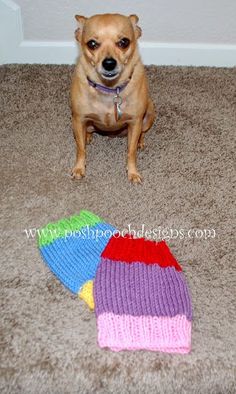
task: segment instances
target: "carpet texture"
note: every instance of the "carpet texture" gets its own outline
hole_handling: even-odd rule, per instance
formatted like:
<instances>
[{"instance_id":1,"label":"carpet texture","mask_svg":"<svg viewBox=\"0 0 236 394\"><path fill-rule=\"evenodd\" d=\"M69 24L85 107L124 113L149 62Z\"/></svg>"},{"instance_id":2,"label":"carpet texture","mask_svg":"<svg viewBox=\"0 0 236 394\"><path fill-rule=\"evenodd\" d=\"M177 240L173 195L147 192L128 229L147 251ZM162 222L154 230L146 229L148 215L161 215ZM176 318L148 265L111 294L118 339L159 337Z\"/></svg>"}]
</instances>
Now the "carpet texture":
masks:
<instances>
[{"instance_id":1,"label":"carpet texture","mask_svg":"<svg viewBox=\"0 0 236 394\"><path fill-rule=\"evenodd\" d=\"M75 158L75 146L72 133L69 100L69 87L73 68L69 66L7 65L0 68L1 148L1 251L0 286L1 314L0 325L1 367L0 390L4 393L176 393L235 393L235 242L234 210L235 98L236 69L168 67L151 67L147 69L151 93L158 112L157 120L146 136L146 149L138 154L138 167L144 178L143 185L134 186L128 183L125 169L126 139L97 136L88 148L87 175L81 182L72 182L68 175ZM35 237L27 238L26 229L42 227L46 224L77 213L82 209L89 209L121 230L130 224L135 229L140 229L143 223L147 229L161 228L172 251L182 267L191 292L194 313L192 331L192 352L188 355L175 355L140 351L115 353L99 349L96 343L95 316L84 304L63 287L44 264L37 249ZM215 229L215 237L207 238L180 236L169 239L170 229Z\"/></svg>"}]
</instances>

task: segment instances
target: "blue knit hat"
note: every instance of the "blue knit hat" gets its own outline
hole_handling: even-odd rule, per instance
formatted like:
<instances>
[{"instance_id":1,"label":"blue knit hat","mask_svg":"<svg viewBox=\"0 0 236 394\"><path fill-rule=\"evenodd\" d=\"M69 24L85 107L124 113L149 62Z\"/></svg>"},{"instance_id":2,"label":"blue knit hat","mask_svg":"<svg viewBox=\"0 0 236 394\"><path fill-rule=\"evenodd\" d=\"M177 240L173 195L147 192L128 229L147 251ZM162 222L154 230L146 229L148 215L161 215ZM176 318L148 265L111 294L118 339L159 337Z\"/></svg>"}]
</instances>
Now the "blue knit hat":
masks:
<instances>
[{"instance_id":1,"label":"blue knit hat","mask_svg":"<svg viewBox=\"0 0 236 394\"><path fill-rule=\"evenodd\" d=\"M106 223L96 215L88 211L82 210L79 215L75 215L67 219L64 219L54 223L49 224L38 232L38 244L40 252L45 262L60 281L72 292L78 294L86 283L94 279L100 259L100 256L110 238L116 231L115 227Z\"/></svg>"}]
</instances>

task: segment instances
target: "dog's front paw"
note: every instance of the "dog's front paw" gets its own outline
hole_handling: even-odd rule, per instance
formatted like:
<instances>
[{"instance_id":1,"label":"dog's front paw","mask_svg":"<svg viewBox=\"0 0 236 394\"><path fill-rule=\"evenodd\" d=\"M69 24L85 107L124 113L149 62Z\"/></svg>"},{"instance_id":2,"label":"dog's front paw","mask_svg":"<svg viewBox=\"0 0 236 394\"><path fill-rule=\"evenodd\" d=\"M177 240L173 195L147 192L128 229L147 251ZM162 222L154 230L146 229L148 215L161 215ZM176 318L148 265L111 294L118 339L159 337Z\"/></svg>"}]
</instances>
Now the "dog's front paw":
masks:
<instances>
[{"instance_id":1,"label":"dog's front paw","mask_svg":"<svg viewBox=\"0 0 236 394\"><path fill-rule=\"evenodd\" d=\"M133 173L128 173L128 177L129 181L130 181L135 184L140 184L142 183L142 179L141 175L137 172Z\"/></svg>"},{"instance_id":2,"label":"dog's front paw","mask_svg":"<svg viewBox=\"0 0 236 394\"><path fill-rule=\"evenodd\" d=\"M141 141L142 142L138 142L138 149L143 150L144 150L145 146L145 142Z\"/></svg>"},{"instance_id":3,"label":"dog's front paw","mask_svg":"<svg viewBox=\"0 0 236 394\"><path fill-rule=\"evenodd\" d=\"M71 172L71 178L74 180L78 180L84 177L85 175L85 168L81 167L74 167Z\"/></svg>"},{"instance_id":4,"label":"dog's front paw","mask_svg":"<svg viewBox=\"0 0 236 394\"><path fill-rule=\"evenodd\" d=\"M93 138L93 134L91 132L87 132L86 135L86 144L90 144L92 142Z\"/></svg>"}]
</instances>

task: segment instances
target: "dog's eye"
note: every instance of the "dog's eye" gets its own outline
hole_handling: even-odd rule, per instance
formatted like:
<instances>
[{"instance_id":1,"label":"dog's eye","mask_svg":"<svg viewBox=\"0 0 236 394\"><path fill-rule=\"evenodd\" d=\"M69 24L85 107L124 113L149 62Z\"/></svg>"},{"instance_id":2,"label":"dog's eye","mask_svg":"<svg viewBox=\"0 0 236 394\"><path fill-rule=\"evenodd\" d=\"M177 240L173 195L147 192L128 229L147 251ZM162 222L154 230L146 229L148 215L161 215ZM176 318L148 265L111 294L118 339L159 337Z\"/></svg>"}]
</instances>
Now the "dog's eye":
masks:
<instances>
[{"instance_id":1,"label":"dog's eye","mask_svg":"<svg viewBox=\"0 0 236 394\"><path fill-rule=\"evenodd\" d=\"M131 41L127 38L123 38L117 43L118 47L119 47L123 49L127 48L129 46L130 42Z\"/></svg>"},{"instance_id":2,"label":"dog's eye","mask_svg":"<svg viewBox=\"0 0 236 394\"><path fill-rule=\"evenodd\" d=\"M92 50L93 50L97 49L100 45L97 41L93 40L89 40L87 43L88 48Z\"/></svg>"}]
</instances>

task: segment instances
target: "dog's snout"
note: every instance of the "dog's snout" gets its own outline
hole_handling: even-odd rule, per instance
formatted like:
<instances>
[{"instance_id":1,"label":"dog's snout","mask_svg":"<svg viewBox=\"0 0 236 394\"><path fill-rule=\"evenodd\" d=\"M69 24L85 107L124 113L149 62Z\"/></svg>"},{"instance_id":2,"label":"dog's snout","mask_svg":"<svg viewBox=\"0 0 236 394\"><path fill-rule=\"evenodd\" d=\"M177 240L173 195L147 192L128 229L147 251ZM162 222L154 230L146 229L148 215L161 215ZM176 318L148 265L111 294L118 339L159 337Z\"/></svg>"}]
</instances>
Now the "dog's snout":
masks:
<instances>
[{"instance_id":1,"label":"dog's snout","mask_svg":"<svg viewBox=\"0 0 236 394\"><path fill-rule=\"evenodd\" d=\"M113 58L105 58L102 63L103 68L107 71L113 71L115 68L117 64L117 61Z\"/></svg>"}]
</instances>

